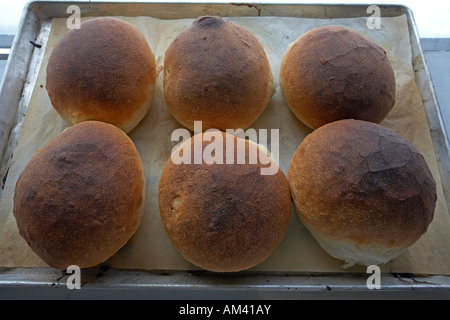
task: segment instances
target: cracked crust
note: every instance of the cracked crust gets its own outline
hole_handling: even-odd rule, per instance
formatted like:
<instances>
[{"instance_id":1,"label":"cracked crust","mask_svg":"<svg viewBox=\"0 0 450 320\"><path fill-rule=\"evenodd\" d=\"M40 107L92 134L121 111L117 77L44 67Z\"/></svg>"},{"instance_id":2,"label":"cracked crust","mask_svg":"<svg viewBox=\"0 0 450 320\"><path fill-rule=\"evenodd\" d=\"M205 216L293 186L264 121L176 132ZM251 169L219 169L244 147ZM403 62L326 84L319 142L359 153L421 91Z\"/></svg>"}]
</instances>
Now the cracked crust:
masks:
<instances>
[{"instance_id":1,"label":"cracked crust","mask_svg":"<svg viewBox=\"0 0 450 320\"><path fill-rule=\"evenodd\" d=\"M283 94L290 108L297 118L312 128L317 128L327 123L342 119L350 118L380 123L391 110L395 102L396 85L394 72L385 51L376 44L366 39L358 33L350 29L334 26L327 26L314 29L304 34L288 47L282 61L280 73L280 82Z\"/></svg>"},{"instance_id":2,"label":"cracked crust","mask_svg":"<svg viewBox=\"0 0 450 320\"><path fill-rule=\"evenodd\" d=\"M81 28L68 31L53 49L47 66L46 87L49 97L54 108L67 123L74 124L88 120L97 120L106 122L116 125L127 133L131 131L142 119L147 113L153 100L156 75L156 65L155 58L143 34L136 27L125 21L113 18L102 17L87 20L81 24Z\"/></svg>"},{"instance_id":3,"label":"cracked crust","mask_svg":"<svg viewBox=\"0 0 450 320\"><path fill-rule=\"evenodd\" d=\"M258 264L268 257L278 245L284 236L290 221L291 207L289 187L283 172L278 169L274 175L261 175L260 169L269 165L262 165L270 160L263 152L260 156L264 159L256 164L249 164L248 148L250 143L245 140L246 148L245 164L225 164L226 160L225 142L223 146L223 164L175 164L169 159L160 177L158 198L161 217L164 227L174 246L187 260L204 269L219 272L231 272L247 269ZM223 142L228 136L234 142L235 163L237 163L237 143L240 139L222 132ZM194 147L194 140L197 135L182 144ZM202 151L211 143L203 141Z\"/></svg>"},{"instance_id":4,"label":"cracked crust","mask_svg":"<svg viewBox=\"0 0 450 320\"><path fill-rule=\"evenodd\" d=\"M138 227L144 203L145 182L139 155L133 143L125 133L113 125L95 121L88 121L70 127L50 141L35 154L21 174L15 187L13 212L21 235L36 254L52 267L64 269L73 264L82 268L94 266L106 260L121 248L128 240Z\"/></svg>"},{"instance_id":5,"label":"cracked crust","mask_svg":"<svg viewBox=\"0 0 450 320\"><path fill-rule=\"evenodd\" d=\"M433 218L437 196L435 182L423 157L415 147L397 134L379 125L369 122L357 120L341 120L322 126L306 137L293 155L288 174L288 178L295 207L299 216L303 222L320 241L331 247L328 251L336 252L343 247L336 243L345 243L356 247L355 251L369 252L371 247L378 247L378 253L382 254L381 249L398 252L416 242L427 229ZM340 259L350 259L341 255Z\"/></svg>"},{"instance_id":6,"label":"cracked crust","mask_svg":"<svg viewBox=\"0 0 450 320\"><path fill-rule=\"evenodd\" d=\"M193 130L195 121L202 121L202 127L204 131L211 128L222 130L239 128L246 129L258 118L265 108L274 92L274 87L271 69L263 47L256 36L243 27L229 21L225 21L220 17L204 16L198 18L177 36L166 51L164 63L164 95L168 108L175 119L184 126Z\"/></svg>"}]
</instances>

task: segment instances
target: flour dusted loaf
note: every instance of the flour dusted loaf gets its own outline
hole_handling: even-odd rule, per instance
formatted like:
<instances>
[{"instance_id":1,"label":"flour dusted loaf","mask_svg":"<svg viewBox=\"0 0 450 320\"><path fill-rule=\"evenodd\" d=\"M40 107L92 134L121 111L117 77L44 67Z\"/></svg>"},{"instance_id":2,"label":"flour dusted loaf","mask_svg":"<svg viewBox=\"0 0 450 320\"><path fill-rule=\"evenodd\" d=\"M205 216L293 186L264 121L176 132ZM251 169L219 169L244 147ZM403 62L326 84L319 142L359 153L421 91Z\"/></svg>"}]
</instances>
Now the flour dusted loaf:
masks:
<instances>
[{"instance_id":1,"label":"flour dusted loaf","mask_svg":"<svg viewBox=\"0 0 450 320\"><path fill-rule=\"evenodd\" d=\"M242 128L246 129L258 118L265 108L274 92L273 78L270 66L263 47L256 36L250 31L239 25L216 16L203 16L198 18L175 38L166 51L164 63L164 95L167 106L175 119L184 126L193 130L195 121L202 121L202 128L206 130L212 128L221 130Z\"/></svg>"},{"instance_id":2,"label":"flour dusted loaf","mask_svg":"<svg viewBox=\"0 0 450 320\"><path fill-rule=\"evenodd\" d=\"M403 250L416 242L426 231L433 218L437 198L435 182L424 158L414 146L392 131L371 122L347 119L327 124L315 130L304 139L294 154L290 164L288 179L294 205L301 220L322 247L332 256L345 261L348 266L355 264L374 265L385 263L399 255Z\"/></svg>"},{"instance_id":3,"label":"flour dusted loaf","mask_svg":"<svg viewBox=\"0 0 450 320\"><path fill-rule=\"evenodd\" d=\"M140 157L132 141L123 131L113 125L97 121L86 121L68 128L46 144L34 155L21 174L15 186L14 203L13 211L20 234L39 257L52 267L64 269L71 265L77 265L81 268L94 266L105 261L120 249L129 239L138 228L144 203L145 182Z\"/></svg>"},{"instance_id":4,"label":"flour dusted loaf","mask_svg":"<svg viewBox=\"0 0 450 320\"><path fill-rule=\"evenodd\" d=\"M394 106L396 89L395 77L393 69L384 49L367 39L357 32L347 28L338 26L327 26L314 29L305 33L289 46L283 58L280 73L280 83L285 100L296 117L308 126L315 129L327 123L338 120L351 118L379 123L383 120Z\"/></svg>"},{"instance_id":5,"label":"flour dusted loaf","mask_svg":"<svg viewBox=\"0 0 450 320\"><path fill-rule=\"evenodd\" d=\"M155 57L144 36L139 29L127 22L116 18L101 17L91 19L81 23L80 29L72 29L66 33L53 49L47 65L46 86L49 97L54 108L67 123L74 124L87 120L97 120L107 122L119 127L127 133L131 131L144 117L148 112L154 96L154 90L156 75L156 68Z\"/></svg>"},{"instance_id":6,"label":"flour dusted loaf","mask_svg":"<svg viewBox=\"0 0 450 320\"><path fill-rule=\"evenodd\" d=\"M158 199L161 217L165 229L174 246L184 258L197 266L207 270L218 272L235 272L250 268L264 261L275 249L283 239L290 221L291 205L289 188L285 175L265 153L261 151L260 160L253 164L249 163L249 146L251 142L223 133L218 132L223 138L223 164L216 163L208 164L204 162L194 165L194 140L199 134L185 141L182 146L192 147L191 164L174 162L172 156L164 167L159 183ZM235 159L234 164L226 163L225 139L234 140L234 148L229 149L234 152ZM236 158L239 141L243 142L246 150L245 163L239 164ZM199 150L204 151L210 144L212 132L204 134ZM268 168L270 162L275 168L272 175L261 175L261 168Z\"/></svg>"}]
</instances>

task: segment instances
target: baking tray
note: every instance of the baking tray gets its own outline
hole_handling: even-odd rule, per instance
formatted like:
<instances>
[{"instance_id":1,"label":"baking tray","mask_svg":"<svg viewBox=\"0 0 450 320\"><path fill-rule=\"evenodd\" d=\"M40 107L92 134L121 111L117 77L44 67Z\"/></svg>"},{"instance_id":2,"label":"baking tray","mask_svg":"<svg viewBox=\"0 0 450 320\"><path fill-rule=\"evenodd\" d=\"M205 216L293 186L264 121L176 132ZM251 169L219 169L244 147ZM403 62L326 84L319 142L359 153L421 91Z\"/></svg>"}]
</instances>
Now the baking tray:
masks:
<instances>
[{"instance_id":1,"label":"baking tray","mask_svg":"<svg viewBox=\"0 0 450 320\"><path fill-rule=\"evenodd\" d=\"M149 298L164 299L169 298L206 299L223 298L238 299L242 298L279 299L314 297L374 297L378 296L409 298L413 297L450 298L450 276L415 276L411 274L382 274L380 290L371 290L366 286L368 275L341 273L337 274L282 272L242 272L230 274L218 274L206 271L169 271L117 270L100 266L82 270L82 290L67 290L66 283L68 276L59 270L48 268L0 268L0 298L14 297L31 298L69 298L73 297L90 298ZM67 6L74 4L79 6L84 16L150 16L162 19L196 18L201 15L240 16L270 16L316 18L345 18L368 17L367 4L363 5L223 3L138 3L72 1L64 2L35 1L30 3L24 8L17 33L15 37L0 89L0 176L5 180L26 110L35 84L53 19L67 17ZM435 149L447 204L449 204L450 143L445 133L443 120L425 61L413 14L408 7L397 5L379 5L382 17L392 17L406 15L408 24L416 82L422 97Z\"/></svg>"}]
</instances>

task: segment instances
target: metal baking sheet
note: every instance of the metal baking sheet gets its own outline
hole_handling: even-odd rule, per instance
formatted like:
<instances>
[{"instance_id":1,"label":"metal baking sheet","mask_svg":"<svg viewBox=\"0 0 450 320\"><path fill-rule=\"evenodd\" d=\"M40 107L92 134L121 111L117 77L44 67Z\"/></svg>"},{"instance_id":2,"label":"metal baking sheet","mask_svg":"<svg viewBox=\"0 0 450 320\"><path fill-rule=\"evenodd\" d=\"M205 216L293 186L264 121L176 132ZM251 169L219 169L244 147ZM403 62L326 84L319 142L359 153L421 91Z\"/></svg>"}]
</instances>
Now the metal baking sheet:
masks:
<instances>
[{"instance_id":1,"label":"metal baking sheet","mask_svg":"<svg viewBox=\"0 0 450 320\"><path fill-rule=\"evenodd\" d=\"M204 3L141 3L99 2L56 2L36 1L28 4L24 9L0 89L0 174L4 181L7 174L11 159L41 63L53 18L67 17L67 6L74 4L79 6L84 16L150 16L162 19L196 18L201 15L240 16L270 16L316 18L341 18L368 17L366 5L286 4ZM305 297L306 293L320 295L356 293L360 294L371 292L366 285L367 274L326 274L241 272L237 274L216 274L202 271L188 272L184 271L174 272L104 269L97 267L83 270L82 276L83 292L89 296L89 288L93 292L115 292L123 294L123 290L145 291L148 297L186 297L187 292L192 297L213 297L256 298L288 298ZM412 12L407 7L396 5L380 5L382 17L393 17L405 14L408 22L416 82L421 94L436 152L437 159L442 177L448 177L450 172L450 144L444 130L443 121L425 61ZM48 296L54 294L53 289L66 287L67 275L51 268L0 268L0 288L9 288L11 292L25 288L36 290L45 289ZM450 295L450 276L416 276L409 274L384 274L381 281L382 287L378 292L401 292L405 296L433 292L441 297ZM450 180L442 179L447 205ZM208 290L213 295L205 295Z\"/></svg>"}]
</instances>

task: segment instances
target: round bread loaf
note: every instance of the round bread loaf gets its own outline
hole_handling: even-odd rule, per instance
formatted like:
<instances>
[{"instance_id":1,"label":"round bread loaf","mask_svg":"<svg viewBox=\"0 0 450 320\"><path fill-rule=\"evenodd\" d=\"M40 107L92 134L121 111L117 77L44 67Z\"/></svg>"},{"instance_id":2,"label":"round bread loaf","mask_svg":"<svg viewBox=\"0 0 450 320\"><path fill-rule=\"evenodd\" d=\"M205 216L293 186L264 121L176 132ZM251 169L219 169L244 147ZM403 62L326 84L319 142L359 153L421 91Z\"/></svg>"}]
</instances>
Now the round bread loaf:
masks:
<instances>
[{"instance_id":1,"label":"round bread loaf","mask_svg":"<svg viewBox=\"0 0 450 320\"><path fill-rule=\"evenodd\" d=\"M240 25L224 20L220 17L204 16L198 18L177 36L166 51L164 63L164 97L171 114L182 125L193 130L195 121L202 121L202 127L204 131L213 128L221 130L242 128L246 129L258 118L265 108L274 92L273 80L270 65L262 45L254 34Z\"/></svg>"},{"instance_id":2,"label":"round bread loaf","mask_svg":"<svg viewBox=\"0 0 450 320\"><path fill-rule=\"evenodd\" d=\"M314 129L333 121L350 118L380 123L394 106L396 87L394 71L383 48L365 38L357 32L347 28L335 26L328 26L314 29L304 34L288 47L282 61L280 73L280 83L285 100L296 117L308 126Z\"/></svg>"},{"instance_id":3,"label":"round bread loaf","mask_svg":"<svg viewBox=\"0 0 450 320\"><path fill-rule=\"evenodd\" d=\"M250 161L249 150L260 150L254 143L250 149L248 141L216 130L218 136L211 140L212 133L206 133L197 135L183 142L171 157L164 168L159 183L159 191L158 198L161 217L166 231L174 246L184 258L201 268L216 272L234 272L250 268L260 263L268 257L283 239L290 221L291 203L289 188L285 175L271 158L261 149L258 161ZM217 163L203 164L194 164L194 152L207 152L212 145L210 141L223 137L223 146L215 150ZM190 157L186 157L191 164L173 161L174 154L183 153L192 150ZM275 166L274 175L262 175L260 169ZM245 151L245 163L240 164L237 157L238 153L243 155ZM232 165L227 160L227 151L235 157ZM201 141L195 142L196 137ZM228 142L233 141L233 145Z\"/></svg>"},{"instance_id":4,"label":"round bread loaf","mask_svg":"<svg viewBox=\"0 0 450 320\"><path fill-rule=\"evenodd\" d=\"M53 107L66 122L74 124L87 120L97 120L107 122L117 126L127 133L131 131L143 118L147 113L153 100L156 75L156 67L155 58L143 34L136 27L125 21L113 18L100 17L88 20L82 23L80 29L73 29L67 32L55 46L49 58L46 79L46 88Z\"/></svg>"},{"instance_id":5,"label":"round bread loaf","mask_svg":"<svg viewBox=\"0 0 450 320\"><path fill-rule=\"evenodd\" d=\"M348 119L334 122L323 126L315 130L304 139L294 154L290 164L288 179L294 205L301 220L325 251L334 257L346 261L348 267L354 264L375 265L385 263L399 255L403 250L417 241L426 231L433 218L437 198L435 182L424 158L415 147L397 134L379 125L365 121Z\"/></svg>"},{"instance_id":6,"label":"round bread loaf","mask_svg":"<svg viewBox=\"0 0 450 320\"><path fill-rule=\"evenodd\" d=\"M87 121L68 128L50 141L34 155L21 174L15 188L13 211L20 234L39 257L52 267L64 269L71 265L77 265L82 268L95 266L105 261L120 249L134 233L139 224L144 203L145 182L140 157L132 141L123 131L113 125L97 121Z\"/></svg>"}]
</instances>

